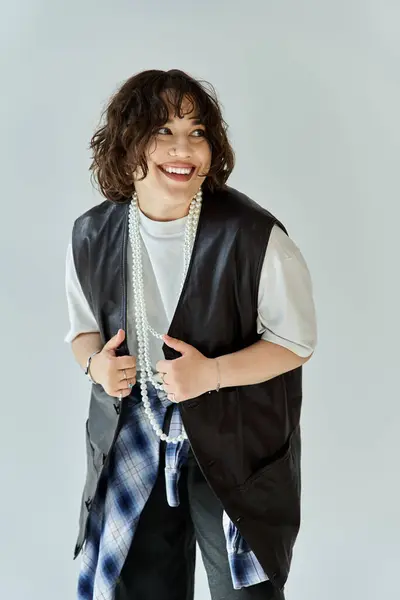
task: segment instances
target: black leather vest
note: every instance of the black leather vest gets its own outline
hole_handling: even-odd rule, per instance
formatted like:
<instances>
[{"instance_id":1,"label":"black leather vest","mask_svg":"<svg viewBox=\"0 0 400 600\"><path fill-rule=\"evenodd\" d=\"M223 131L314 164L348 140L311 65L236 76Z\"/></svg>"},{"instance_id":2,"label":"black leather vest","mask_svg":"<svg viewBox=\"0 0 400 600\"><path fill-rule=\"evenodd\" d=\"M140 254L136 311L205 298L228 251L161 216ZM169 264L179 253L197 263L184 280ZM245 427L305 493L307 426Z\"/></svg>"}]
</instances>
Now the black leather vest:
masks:
<instances>
[{"instance_id":1,"label":"black leather vest","mask_svg":"<svg viewBox=\"0 0 400 600\"><path fill-rule=\"evenodd\" d=\"M180 404L181 415L194 453L207 481L221 501L226 511L256 555L272 583L283 588L289 572L293 548L300 525L300 456L301 452L300 419L302 396L302 368L260 384L226 388ZM215 193L204 191L202 210L191 261L183 290L168 333L194 346L207 357L214 357L240 350L259 340L256 327L259 278L270 233L274 223L284 228L270 213L236 190L227 187ZM126 329L128 219L129 203L117 205L104 201L78 218L73 227L73 253L79 280L98 323L104 343L121 328ZM99 385L93 385L87 426L88 476L82 500L81 525L76 551L77 556L84 540L87 515L104 459L108 454L118 430L119 402L109 397ZM163 349L166 359L177 358L176 352L164 345ZM118 353L128 354L125 342Z\"/></svg>"}]
</instances>

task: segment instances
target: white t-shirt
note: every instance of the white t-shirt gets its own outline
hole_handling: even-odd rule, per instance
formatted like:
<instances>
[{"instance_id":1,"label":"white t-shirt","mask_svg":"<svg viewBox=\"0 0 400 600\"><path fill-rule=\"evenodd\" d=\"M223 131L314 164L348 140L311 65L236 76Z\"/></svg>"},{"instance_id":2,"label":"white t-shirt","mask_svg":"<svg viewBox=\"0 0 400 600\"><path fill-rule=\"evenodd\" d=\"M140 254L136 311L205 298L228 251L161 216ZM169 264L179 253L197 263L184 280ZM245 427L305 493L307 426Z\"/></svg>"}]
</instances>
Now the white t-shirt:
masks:
<instances>
[{"instance_id":1,"label":"white t-shirt","mask_svg":"<svg viewBox=\"0 0 400 600\"><path fill-rule=\"evenodd\" d=\"M257 329L262 339L284 346L303 358L313 353L317 340L317 330L311 278L305 261L296 245L278 226L274 226L271 233L261 273L259 289ZM178 302L183 270L183 246L186 217L174 221L164 222L153 221L140 212L140 228L141 232L145 298L149 323L159 333L167 333ZM70 326L65 342L71 342L78 334L99 331L97 322L84 295L77 276L71 242L67 248L66 269L66 289ZM130 355L136 355L137 344L134 320L132 283L132 255L130 244L128 250L127 318L127 340ZM163 359L162 341L150 335L150 356L154 371L157 361Z\"/></svg>"}]
</instances>

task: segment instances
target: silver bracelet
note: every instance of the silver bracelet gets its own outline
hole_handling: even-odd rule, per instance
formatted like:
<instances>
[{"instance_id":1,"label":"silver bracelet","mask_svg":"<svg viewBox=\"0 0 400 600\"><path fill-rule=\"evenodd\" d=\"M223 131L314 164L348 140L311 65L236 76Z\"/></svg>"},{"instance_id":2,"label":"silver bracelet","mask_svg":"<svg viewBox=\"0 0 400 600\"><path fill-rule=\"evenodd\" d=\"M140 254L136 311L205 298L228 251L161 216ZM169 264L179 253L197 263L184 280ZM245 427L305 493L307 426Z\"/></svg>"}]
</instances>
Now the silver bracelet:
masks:
<instances>
[{"instance_id":1,"label":"silver bracelet","mask_svg":"<svg viewBox=\"0 0 400 600\"><path fill-rule=\"evenodd\" d=\"M213 391L219 392L219 391L221 387L220 367L218 360L219 359L214 359L217 366L218 379L217 386L215 389L215 390L211 390L207 393L211 394L212 392Z\"/></svg>"},{"instance_id":2,"label":"silver bracelet","mask_svg":"<svg viewBox=\"0 0 400 600\"><path fill-rule=\"evenodd\" d=\"M215 391L218 393L221 387L221 380L220 367L218 359L216 357L215 361L216 361L218 377L218 381L217 386Z\"/></svg>"},{"instance_id":3,"label":"silver bracelet","mask_svg":"<svg viewBox=\"0 0 400 600\"><path fill-rule=\"evenodd\" d=\"M95 384L96 385L98 384L92 377L90 373L90 367L92 359L95 355L101 352L101 350L97 350L90 355L87 361L86 367L85 372L84 370L86 376L87 376L91 383Z\"/></svg>"}]
</instances>

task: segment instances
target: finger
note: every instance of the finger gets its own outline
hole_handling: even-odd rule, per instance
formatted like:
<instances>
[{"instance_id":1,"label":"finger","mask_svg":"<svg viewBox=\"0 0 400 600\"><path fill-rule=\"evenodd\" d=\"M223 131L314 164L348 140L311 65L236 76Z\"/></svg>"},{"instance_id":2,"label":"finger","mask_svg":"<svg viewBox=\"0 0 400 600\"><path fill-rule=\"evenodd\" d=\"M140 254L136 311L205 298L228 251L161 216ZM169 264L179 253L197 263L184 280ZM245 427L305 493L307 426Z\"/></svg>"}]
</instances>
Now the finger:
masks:
<instances>
[{"instance_id":1,"label":"finger","mask_svg":"<svg viewBox=\"0 0 400 600\"><path fill-rule=\"evenodd\" d=\"M165 360L161 360L157 362L156 366L156 370L160 373L168 373L170 366L170 365L172 361Z\"/></svg>"},{"instance_id":2,"label":"finger","mask_svg":"<svg viewBox=\"0 0 400 600\"><path fill-rule=\"evenodd\" d=\"M118 377L118 379L114 381L113 387L120 389L129 388L133 387L136 383L137 379L136 377L136 373L131 373L130 376L125 377L125 373L122 377Z\"/></svg>"},{"instance_id":3,"label":"finger","mask_svg":"<svg viewBox=\"0 0 400 600\"><path fill-rule=\"evenodd\" d=\"M118 382L123 381L128 379L135 378L136 380L136 369L132 368L130 369L126 369L120 370L117 372L118 376Z\"/></svg>"},{"instance_id":4,"label":"finger","mask_svg":"<svg viewBox=\"0 0 400 600\"><path fill-rule=\"evenodd\" d=\"M163 335L163 341L164 341L166 345L172 348L183 355L189 352L194 347L182 341L175 338L173 338L167 335Z\"/></svg>"},{"instance_id":5,"label":"finger","mask_svg":"<svg viewBox=\"0 0 400 600\"><path fill-rule=\"evenodd\" d=\"M122 389L118 389L115 394L112 394L113 396L120 397L124 398L130 395L132 390L130 389L132 388L124 388Z\"/></svg>"},{"instance_id":6,"label":"finger","mask_svg":"<svg viewBox=\"0 0 400 600\"><path fill-rule=\"evenodd\" d=\"M163 385L163 389L168 393L172 391L171 388L171 383L170 385L167 381L163 381L165 382L161 385Z\"/></svg>"},{"instance_id":7,"label":"finger","mask_svg":"<svg viewBox=\"0 0 400 600\"><path fill-rule=\"evenodd\" d=\"M119 370L120 370L132 368L136 368L137 361L135 356L123 356L119 357L116 357L115 359L118 371Z\"/></svg>"},{"instance_id":8,"label":"finger","mask_svg":"<svg viewBox=\"0 0 400 600\"><path fill-rule=\"evenodd\" d=\"M120 329L120 331L119 329L116 335L115 335L105 344L104 349L109 350L116 350L122 343L125 337L125 331Z\"/></svg>"},{"instance_id":9,"label":"finger","mask_svg":"<svg viewBox=\"0 0 400 600\"><path fill-rule=\"evenodd\" d=\"M178 403L180 401L177 397L176 394L171 392L172 393L168 393L168 396L167 396L170 401L174 403Z\"/></svg>"},{"instance_id":10,"label":"finger","mask_svg":"<svg viewBox=\"0 0 400 600\"><path fill-rule=\"evenodd\" d=\"M118 385L124 388L129 388L133 387L136 383L136 377L130 377L132 378L124 379L123 382L119 382L119 384Z\"/></svg>"}]
</instances>

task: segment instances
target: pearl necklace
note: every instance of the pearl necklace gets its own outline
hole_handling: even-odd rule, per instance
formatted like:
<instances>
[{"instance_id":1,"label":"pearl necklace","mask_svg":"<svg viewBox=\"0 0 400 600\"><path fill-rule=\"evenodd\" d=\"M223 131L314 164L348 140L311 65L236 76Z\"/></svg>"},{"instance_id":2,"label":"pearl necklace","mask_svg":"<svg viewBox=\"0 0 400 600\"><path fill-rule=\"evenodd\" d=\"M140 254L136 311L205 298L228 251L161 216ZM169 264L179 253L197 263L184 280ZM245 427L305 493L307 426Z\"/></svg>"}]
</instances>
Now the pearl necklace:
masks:
<instances>
[{"instance_id":1,"label":"pearl necklace","mask_svg":"<svg viewBox=\"0 0 400 600\"><path fill-rule=\"evenodd\" d=\"M163 390L163 386L154 378L151 364L149 348L149 332L158 339L162 339L162 334L157 333L150 325L148 321L144 292L142 255L141 248L140 218L137 194L135 192L131 201L129 212L129 236L132 252L132 278L135 313L135 321L138 349L138 358L137 369L139 376L142 400L145 412L155 433L160 439L169 443L177 444L188 439L185 430L178 437L169 437L159 428L151 408L148 395L147 382L151 383L157 390ZM202 195L201 189L191 202L184 233L183 262L183 272L179 296L182 292L191 257L192 250L196 234L201 209Z\"/></svg>"}]
</instances>

